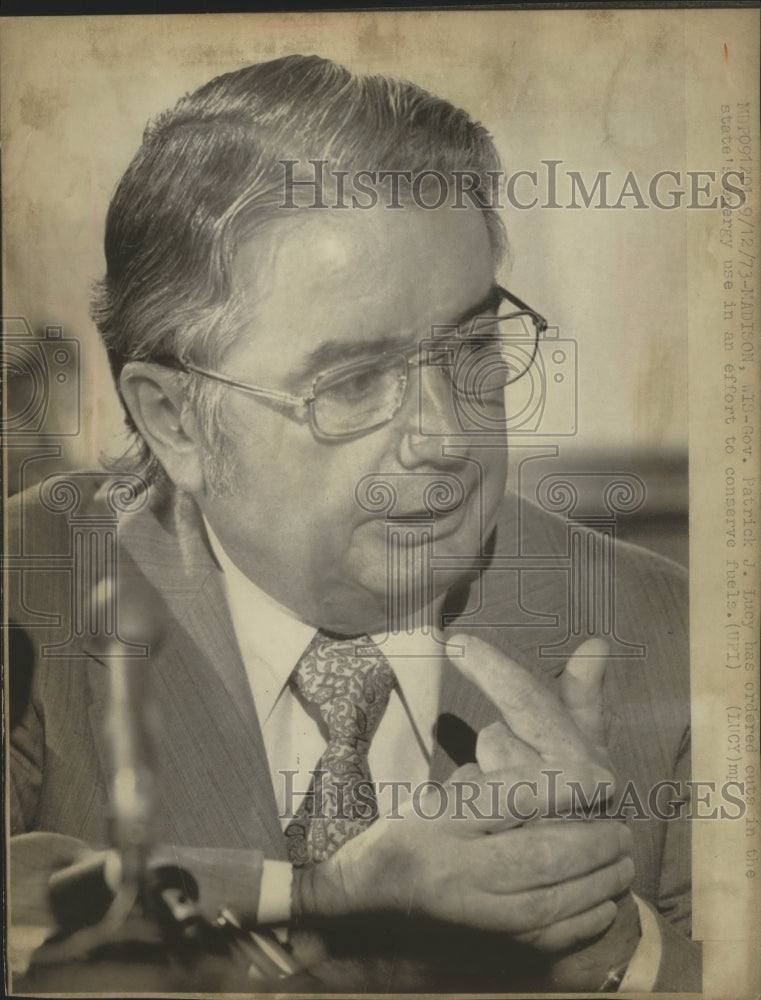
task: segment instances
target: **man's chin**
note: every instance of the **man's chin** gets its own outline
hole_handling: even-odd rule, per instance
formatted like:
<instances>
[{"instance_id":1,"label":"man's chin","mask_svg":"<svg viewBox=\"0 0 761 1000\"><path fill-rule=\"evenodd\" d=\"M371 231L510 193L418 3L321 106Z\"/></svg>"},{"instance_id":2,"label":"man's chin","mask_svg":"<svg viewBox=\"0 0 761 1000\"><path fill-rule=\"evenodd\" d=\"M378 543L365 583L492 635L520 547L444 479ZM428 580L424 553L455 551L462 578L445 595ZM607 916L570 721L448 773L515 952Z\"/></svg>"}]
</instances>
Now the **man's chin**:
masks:
<instances>
[{"instance_id":1,"label":"man's chin","mask_svg":"<svg viewBox=\"0 0 761 1000\"><path fill-rule=\"evenodd\" d=\"M385 588L366 587L357 583L352 585L343 580L335 586L325 588L315 615L314 624L326 631L341 636L353 636L374 634L385 630L387 617L387 604Z\"/></svg>"},{"instance_id":2,"label":"man's chin","mask_svg":"<svg viewBox=\"0 0 761 1000\"><path fill-rule=\"evenodd\" d=\"M474 575L474 560L463 559L454 566L430 569L424 578L413 578L410 572L387 587L385 579L363 588L363 600L360 611L358 603L354 603L354 613L347 617L344 607L326 603L322 609L323 628L341 635L380 634L426 630L437 627L437 615L450 593L461 587L469 587Z\"/></svg>"}]
</instances>

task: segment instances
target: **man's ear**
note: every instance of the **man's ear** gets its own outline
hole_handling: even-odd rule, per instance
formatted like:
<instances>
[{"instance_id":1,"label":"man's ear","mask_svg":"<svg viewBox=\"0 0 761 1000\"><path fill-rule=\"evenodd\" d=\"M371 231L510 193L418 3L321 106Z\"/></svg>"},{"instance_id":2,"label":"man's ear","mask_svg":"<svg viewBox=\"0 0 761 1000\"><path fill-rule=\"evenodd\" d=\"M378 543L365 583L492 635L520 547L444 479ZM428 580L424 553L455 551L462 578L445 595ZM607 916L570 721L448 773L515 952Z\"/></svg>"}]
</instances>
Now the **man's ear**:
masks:
<instances>
[{"instance_id":1,"label":"man's ear","mask_svg":"<svg viewBox=\"0 0 761 1000\"><path fill-rule=\"evenodd\" d=\"M204 487L202 454L203 442L198 425L179 386L176 372L164 366L147 362L130 362L124 366L120 378L120 389L125 403L140 433L175 485L185 492L200 493Z\"/></svg>"}]
</instances>

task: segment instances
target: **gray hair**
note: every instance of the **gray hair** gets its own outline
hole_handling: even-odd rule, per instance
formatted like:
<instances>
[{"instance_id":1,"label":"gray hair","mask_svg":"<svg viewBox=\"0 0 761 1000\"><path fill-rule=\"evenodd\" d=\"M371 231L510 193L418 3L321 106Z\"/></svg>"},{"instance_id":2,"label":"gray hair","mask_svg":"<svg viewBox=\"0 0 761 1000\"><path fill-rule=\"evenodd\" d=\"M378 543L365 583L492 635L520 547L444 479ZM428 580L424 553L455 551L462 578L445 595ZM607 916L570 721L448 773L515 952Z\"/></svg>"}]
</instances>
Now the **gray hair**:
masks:
<instances>
[{"instance_id":1,"label":"gray hair","mask_svg":"<svg viewBox=\"0 0 761 1000\"><path fill-rule=\"evenodd\" d=\"M95 287L91 313L104 342L117 386L125 363L183 357L212 368L218 366L245 321L230 278L240 241L263 236L276 218L293 214L277 210L283 201L283 161L327 160L331 172L348 171L350 177L361 170L470 172L479 179L471 192L483 210L496 261L507 246L503 227L486 194L489 173L501 170L499 158L488 131L462 110L412 84L379 76L359 76L321 57L294 55L216 77L148 124L140 148L117 187L107 215L105 239L106 275ZM220 388L205 379L183 375L188 401L193 407L214 464L218 489L229 479L219 410ZM164 473L125 408L127 426L135 437L129 464L151 481Z\"/></svg>"}]
</instances>

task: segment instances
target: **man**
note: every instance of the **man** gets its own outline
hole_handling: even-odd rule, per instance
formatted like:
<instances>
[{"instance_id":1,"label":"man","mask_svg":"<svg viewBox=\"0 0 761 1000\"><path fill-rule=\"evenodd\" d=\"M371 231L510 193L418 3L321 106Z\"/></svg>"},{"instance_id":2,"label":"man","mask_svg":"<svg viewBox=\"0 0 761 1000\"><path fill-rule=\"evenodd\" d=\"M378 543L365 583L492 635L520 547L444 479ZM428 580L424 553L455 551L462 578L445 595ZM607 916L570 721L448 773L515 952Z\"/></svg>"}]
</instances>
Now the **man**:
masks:
<instances>
[{"instance_id":1,"label":"man","mask_svg":"<svg viewBox=\"0 0 761 1000\"><path fill-rule=\"evenodd\" d=\"M161 643L150 648L151 697L161 722L155 736L156 838L198 876L204 906L233 909L243 924L285 927L290 947L328 990L684 989L695 985L697 959L688 938L689 906L686 823L569 818L573 789L589 804L616 772L645 790L660 780L686 778L687 708L683 583L673 568L632 549L617 552L617 595L622 629L648 652L636 665L613 662L602 694L605 646L593 637L563 669L542 669L538 655L549 632L509 625L518 597L515 574L491 572L513 550L546 556L522 582L521 606L538 608L546 624L567 613L566 573L556 563L566 546L565 524L506 498L505 385L515 379L506 332L518 321L535 338L547 324L494 279L506 245L485 181L500 163L487 132L454 107L406 83L359 77L316 57L291 57L216 78L156 120L115 193L106 225L107 271L93 310L139 450L134 467L151 485L119 524L118 577L161 609ZM110 654L79 625L65 659L55 659L56 627L36 627L33 694L13 737L12 829L66 835L49 867L64 867L108 842L108 748L104 744ZM70 524L58 503L60 484L21 497L18 530L54 552L65 552ZM33 611L77 619L75 588L55 575L26 581L10 616L22 626ZM105 498L79 480L76 516L97 519ZM441 179L461 188L457 205L436 195ZM494 787L508 791L496 813L483 805ZM389 810L381 804L383 785L400 793ZM461 634L476 611L480 638Z\"/></svg>"}]
</instances>

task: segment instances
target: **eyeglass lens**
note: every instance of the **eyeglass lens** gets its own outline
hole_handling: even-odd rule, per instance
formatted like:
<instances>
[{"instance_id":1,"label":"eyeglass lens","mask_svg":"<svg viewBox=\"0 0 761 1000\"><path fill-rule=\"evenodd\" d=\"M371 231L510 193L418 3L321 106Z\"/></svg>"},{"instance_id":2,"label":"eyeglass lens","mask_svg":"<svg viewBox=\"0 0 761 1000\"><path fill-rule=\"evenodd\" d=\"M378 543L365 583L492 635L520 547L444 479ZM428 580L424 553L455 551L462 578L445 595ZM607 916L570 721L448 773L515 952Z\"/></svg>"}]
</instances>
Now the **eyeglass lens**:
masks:
<instances>
[{"instance_id":1,"label":"eyeglass lens","mask_svg":"<svg viewBox=\"0 0 761 1000\"><path fill-rule=\"evenodd\" d=\"M445 375L451 393L478 406L493 406L502 401L504 388L525 373L534 359L537 334L531 317L522 315L515 317L480 317L468 326L463 338L438 336L422 341L419 346L419 358L409 363ZM314 386L313 418L316 428L326 436L345 436L373 428L391 420L403 404L407 393L407 362L402 354L385 356L327 375Z\"/></svg>"}]
</instances>

